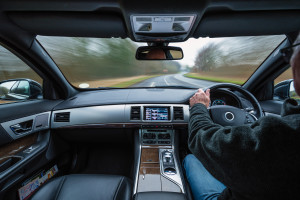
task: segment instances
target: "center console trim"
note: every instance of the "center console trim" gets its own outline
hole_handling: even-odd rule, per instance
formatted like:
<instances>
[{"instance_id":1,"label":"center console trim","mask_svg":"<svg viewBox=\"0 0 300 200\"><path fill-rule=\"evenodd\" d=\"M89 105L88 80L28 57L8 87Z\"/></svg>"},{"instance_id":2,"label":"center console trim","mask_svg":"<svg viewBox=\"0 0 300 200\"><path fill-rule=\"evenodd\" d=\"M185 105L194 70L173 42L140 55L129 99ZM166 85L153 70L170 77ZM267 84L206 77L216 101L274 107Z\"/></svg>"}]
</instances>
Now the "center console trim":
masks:
<instances>
[{"instance_id":1,"label":"center console trim","mask_svg":"<svg viewBox=\"0 0 300 200\"><path fill-rule=\"evenodd\" d=\"M134 196L137 192L138 186L139 172L141 164L141 154L142 148L159 148L159 157L160 171L160 175L177 185L181 190L183 194L185 194L185 190L183 185L182 178L181 170L179 170L179 167L175 149L175 131L172 127L173 134L172 132L171 140L171 144L169 145L143 145L143 140L142 135L143 131L142 127L141 127L138 132L138 136L139 148L138 156L137 169L135 174L134 187L133 194ZM173 154L174 162L176 171L176 175L166 175L163 171L162 151L166 151L164 150L171 150Z\"/></svg>"},{"instance_id":2,"label":"center console trim","mask_svg":"<svg viewBox=\"0 0 300 200\"><path fill-rule=\"evenodd\" d=\"M185 193L181 178L181 176L177 162L177 160L174 154L175 152L173 144L171 149L173 154L173 155L175 167L176 173L175 175L168 175L164 173L162 154L162 152L170 149L160 149L159 151L160 167L160 171L162 176L171 181L175 184L179 186L183 194L184 193Z\"/></svg>"}]
</instances>

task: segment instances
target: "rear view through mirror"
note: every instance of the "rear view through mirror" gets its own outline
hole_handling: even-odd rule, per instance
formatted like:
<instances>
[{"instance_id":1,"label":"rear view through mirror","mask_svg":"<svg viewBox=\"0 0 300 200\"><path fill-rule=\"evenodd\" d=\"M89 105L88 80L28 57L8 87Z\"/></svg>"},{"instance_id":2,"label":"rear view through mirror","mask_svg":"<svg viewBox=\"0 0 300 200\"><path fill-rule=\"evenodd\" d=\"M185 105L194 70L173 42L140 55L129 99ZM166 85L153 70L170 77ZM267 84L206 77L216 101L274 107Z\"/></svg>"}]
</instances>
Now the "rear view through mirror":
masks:
<instances>
[{"instance_id":1,"label":"rear view through mirror","mask_svg":"<svg viewBox=\"0 0 300 200\"><path fill-rule=\"evenodd\" d=\"M181 48L180 47L162 46L144 46L138 48L136 54L136 59L139 60L179 60L183 58L183 52Z\"/></svg>"}]
</instances>

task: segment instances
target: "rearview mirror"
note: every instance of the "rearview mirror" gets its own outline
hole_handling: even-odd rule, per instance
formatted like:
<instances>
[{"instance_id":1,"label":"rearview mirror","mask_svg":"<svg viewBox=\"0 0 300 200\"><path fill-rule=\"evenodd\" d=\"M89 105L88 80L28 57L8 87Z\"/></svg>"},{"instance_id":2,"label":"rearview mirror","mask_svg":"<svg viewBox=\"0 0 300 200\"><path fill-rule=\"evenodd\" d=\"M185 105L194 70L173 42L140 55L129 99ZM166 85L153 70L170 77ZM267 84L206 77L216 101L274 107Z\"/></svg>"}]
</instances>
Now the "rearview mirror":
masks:
<instances>
[{"instance_id":1,"label":"rearview mirror","mask_svg":"<svg viewBox=\"0 0 300 200\"><path fill-rule=\"evenodd\" d=\"M179 60L183 58L183 52L181 48L180 47L162 46L156 47L158 46L144 46L138 48L136 54L136 59L139 60Z\"/></svg>"}]
</instances>

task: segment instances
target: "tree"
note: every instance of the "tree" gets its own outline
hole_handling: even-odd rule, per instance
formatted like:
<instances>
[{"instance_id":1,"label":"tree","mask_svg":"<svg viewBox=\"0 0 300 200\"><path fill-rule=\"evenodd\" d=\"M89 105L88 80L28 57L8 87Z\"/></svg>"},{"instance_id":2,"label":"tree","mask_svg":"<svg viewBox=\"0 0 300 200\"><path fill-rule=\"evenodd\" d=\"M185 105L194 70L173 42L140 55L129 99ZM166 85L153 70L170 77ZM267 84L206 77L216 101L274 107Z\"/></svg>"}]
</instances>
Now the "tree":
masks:
<instances>
[{"instance_id":1,"label":"tree","mask_svg":"<svg viewBox=\"0 0 300 200\"><path fill-rule=\"evenodd\" d=\"M218 61L221 54L221 52L217 43L209 43L201 49L196 57L194 67L195 68L197 72L206 71L211 71L217 64L218 66Z\"/></svg>"}]
</instances>

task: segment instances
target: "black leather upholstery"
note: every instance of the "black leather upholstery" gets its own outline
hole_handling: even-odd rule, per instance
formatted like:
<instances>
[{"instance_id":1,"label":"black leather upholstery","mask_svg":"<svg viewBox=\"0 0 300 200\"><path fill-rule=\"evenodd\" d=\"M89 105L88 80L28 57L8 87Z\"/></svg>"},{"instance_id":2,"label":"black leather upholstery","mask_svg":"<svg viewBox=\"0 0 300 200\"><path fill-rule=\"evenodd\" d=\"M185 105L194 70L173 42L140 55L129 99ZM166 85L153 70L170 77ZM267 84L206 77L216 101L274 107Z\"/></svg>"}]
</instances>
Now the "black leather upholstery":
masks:
<instances>
[{"instance_id":1,"label":"black leather upholstery","mask_svg":"<svg viewBox=\"0 0 300 200\"><path fill-rule=\"evenodd\" d=\"M127 178L122 176L108 175L93 175L77 174L69 175L56 178L47 183L43 186L32 196L31 200L127 200L131 199L132 193L132 185L131 181Z\"/></svg>"},{"instance_id":2,"label":"black leather upholstery","mask_svg":"<svg viewBox=\"0 0 300 200\"><path fill-rule=\"evenodd\" d=\"M136 194L134 199L137 200L186 200L186 199L185 195L181 193L171 192L141 192Z\"/></svg>"}]
</instances>

